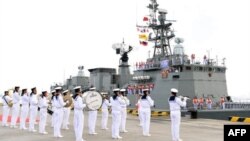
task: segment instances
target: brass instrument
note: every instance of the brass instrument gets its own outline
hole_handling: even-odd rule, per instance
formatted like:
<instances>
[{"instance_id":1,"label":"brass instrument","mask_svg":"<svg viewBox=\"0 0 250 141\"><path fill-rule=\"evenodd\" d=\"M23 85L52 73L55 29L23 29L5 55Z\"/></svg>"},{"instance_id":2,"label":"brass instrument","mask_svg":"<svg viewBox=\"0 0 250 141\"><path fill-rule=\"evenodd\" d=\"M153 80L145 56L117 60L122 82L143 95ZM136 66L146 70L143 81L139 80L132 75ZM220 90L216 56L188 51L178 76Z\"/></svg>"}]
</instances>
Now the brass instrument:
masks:
<instances>
[{"instance_id":1,"label":"brass instrument","mask_svg":"<svg viewBox=\"0 0 250 141\"><path fill-rule=\"evenodd\" d=\"M185 100L183 99L189 100L191 98L184 96L180 96L182 95L178 96L179 98Z\"/></svg>"},{"instance_id":2,"label":"brass instrument","mask_svg":"<svg viewBox=\"0 0 250 141\"><path fill-rule=\"evenodd\" d=\"M67 93L64 97L63 95L63 101L65 102L69 101L69 102L65 104L67 105L63 106L67 108L70 107L73 103L72 97L68 94Z\"/></svg>"},{"instance_id":3,"label":"brass instrument","mask_svg":"<svg viewBox=\"0 0 250 141\"><path fill-rule=\"evenodd\" d=\"M10 107L13 107L13 103L11 99L8 103L9 108Z\"/></svg>"}]
</instances>

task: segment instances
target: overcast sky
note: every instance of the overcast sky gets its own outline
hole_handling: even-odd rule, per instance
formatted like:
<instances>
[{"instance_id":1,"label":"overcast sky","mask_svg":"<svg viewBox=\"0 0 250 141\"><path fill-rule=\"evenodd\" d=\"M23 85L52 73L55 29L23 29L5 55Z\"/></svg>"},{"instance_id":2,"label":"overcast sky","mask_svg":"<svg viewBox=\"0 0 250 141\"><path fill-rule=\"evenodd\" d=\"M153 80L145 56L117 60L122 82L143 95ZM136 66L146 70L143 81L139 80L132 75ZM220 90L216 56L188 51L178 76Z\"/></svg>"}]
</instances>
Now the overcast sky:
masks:
<instances>
[{"instance_id":1,"label":"overcast sky","mask_svg":"<svg viewBox=\"0 0 250 141\"><path fill-rule=\"evenodd\" d=\"M29 88L33 86L37 86L39 90L44 89L49 89L50 85L56 82L60 82L72 75L77 75L77 66L82 65L85 67L85 75L89 75L87 69L99 67L117 67L118 63L119 57L112 48L112 44L121 42L125 37L125 43L133 45L136 48L128 55L130 56L129 63L132 65L139 61L144 61L148 55L148 51L152 51L152 47L141 47L138 43L138 34L136 30L136 23L140 23L144 15L148 15L148 11L145 7L149 2L149 0L55 0L0 0L0 89L1 92L16 85ZM183 44L187 55L195 53L199 60L210 50L211 57L216 57L220 60L225 57L226 61L227 71L226 76L229 95L243 97L250 96L249 79L250 81L250 57L249 53L250 43L250 0L158 0L160 7L168 10L167 18L177 20L173 25L176 32L176 36L184 38L185 42Z\"/></svg>"}]
</instances>

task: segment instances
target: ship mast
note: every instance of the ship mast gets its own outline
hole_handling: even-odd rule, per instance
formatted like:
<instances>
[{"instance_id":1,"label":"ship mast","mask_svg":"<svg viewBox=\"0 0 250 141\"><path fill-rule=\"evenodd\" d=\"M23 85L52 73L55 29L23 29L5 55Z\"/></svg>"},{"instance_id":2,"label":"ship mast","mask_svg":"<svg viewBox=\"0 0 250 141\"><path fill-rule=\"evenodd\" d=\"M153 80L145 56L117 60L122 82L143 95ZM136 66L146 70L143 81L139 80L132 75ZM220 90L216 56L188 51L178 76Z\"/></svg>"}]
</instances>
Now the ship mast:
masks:
<instances>
[{"instance_id":1,"label":"ship mast","mask_svg":"<svg viewBox=\"0 0 250 141\"><path fill-rule=\"evenodd\" d=\"M170 27L171 27L172 23L168 20L166 20L166 18L167 10L158 8L159 5L157 4L156 0L149 0L152 2L146 7L150 9L149 10L150 15L149 15L151 20L149 22L149 28L153 29L154 37L152 37L152 33L150 33L149 37L149 41L154 43L154 47L153 58L163 58L168 57L172 55L172 53L170 45L170 38L171 40L175 36L173 32ZM158 15L158 19L157 20L157 15ZM157 13L158 11L158 14Z\"/></svg>"}]
</instances>

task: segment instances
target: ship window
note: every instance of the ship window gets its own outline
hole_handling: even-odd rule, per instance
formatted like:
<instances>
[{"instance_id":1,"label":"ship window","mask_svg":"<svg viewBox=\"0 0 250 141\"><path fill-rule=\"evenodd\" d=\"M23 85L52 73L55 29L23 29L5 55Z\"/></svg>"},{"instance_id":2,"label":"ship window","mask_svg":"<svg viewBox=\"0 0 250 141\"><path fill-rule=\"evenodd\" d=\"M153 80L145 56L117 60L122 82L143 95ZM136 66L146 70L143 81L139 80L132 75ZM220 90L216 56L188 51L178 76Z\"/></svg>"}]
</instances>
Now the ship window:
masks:
<instances>
[{"instance_id":1,"label":"ship window","mask_svg":"<svg viewBox=\"0 0 250 141\"><path fill-rule=\"evenodd\" d=\"M216 72L221 72L221 70L222 69L218 68L217 67Z\"/></svg>"},{"instance_id":2,"label":"ship window","mask_svg":"<svg viewBox=\"0 0 250 141\"><path fill-rule=\"evenodd\" d=\"M199 71L203 71L203 67L199 67Z\"/></svg>"},{"instance_id":3,"label":"ship window","mask_svg":"<svg viewBox=\"0 0 250 141\"><path fill-rule=\"evenodd\" d=\"M194 71L198 71L200 69L198 67L194 67Z\"/></svg>"},{"instance_id":4,"label":"ship window","mask_svg":"<svg viewBox=\"0 0 250 141\"><path fill-rule=\"evenodd\" d=\"M112 75L111 84L115 84L117 79L116 76L117 75Z\"/></svg>"},{"instance_id":5,"label":"ship window","mask_svg":"<svg viewBox=\"0 0 250 141\"><path fill-rule=\"evenodd\" d=\"M186 66L186 70L191 70L191 66Z\"/></svg>"},{"instance_id":6,"label":"ship window","mask_svg":"<svg viewBox=\"0 0 250 141\"><path fill-rule=\"evenodd\" d=\"M173 79L179 79L181 77L178 75L173 75Z\"/></svg>"},{"instance_id":7,"label":"ship window","mask_svg":"<svg viewBox=\"0 0 250 141\"><path fill-rule=\"evenodd\" d=\"M212 71L213 69L211 67L207 70Z\"/></svg>"}]
</instances>

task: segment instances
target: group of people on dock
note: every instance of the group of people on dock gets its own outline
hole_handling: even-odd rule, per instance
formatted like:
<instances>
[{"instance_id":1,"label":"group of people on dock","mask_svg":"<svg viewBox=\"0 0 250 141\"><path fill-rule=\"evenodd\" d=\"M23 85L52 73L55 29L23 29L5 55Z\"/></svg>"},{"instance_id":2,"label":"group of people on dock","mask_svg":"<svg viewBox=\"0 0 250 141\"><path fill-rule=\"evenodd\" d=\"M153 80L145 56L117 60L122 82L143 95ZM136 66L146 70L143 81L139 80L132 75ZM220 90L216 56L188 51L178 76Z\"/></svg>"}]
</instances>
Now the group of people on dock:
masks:
<instances>
[{"instance_id":1,"label":"group of people on dock","mask_svg":"<svg viewBox=\"0 0 250 141\"><path fill-rule=\"evenodd\" d=\"M193 107L195 110L201 109L199 110L205 109L209 110L213 109L213 104L214 104L213 100L209 97L205 98L201 97L200 98L194 97L192 101ZM223 97L221 97L219 103L220 109L225 109L225 98ZM206 109L205 107L206 105Z\"/></svg>"},{"instance_id":2,"label":"group of people on dock","mask_svg":"<svg viewBox=\"0 0 250 141\"><path fill-rule=\"evenodd\" d=\"M37 132L35 128L35 124L38 123L38 131L41 134L49 134L46 130L47 116L48 112L51 116L51 126L53 129L53 136L56 138L62 138L61 129L69 130L69 117L71 109L74 109L74 115L73 124L75 135L75 141L85 141L83 138L84 116L84 109L87 109L88 105L84 100L83 96L83 92L80 86L74 87L74 95L70 94L69 90L65 90L63 91L61 87L56 87L51 93L51 97L49 97L49 93L45 90L38 96L36 87L31 88L31 93L25 88L22 89L20 94L20 87L16 86L11 97L8 91L4 91L3 102L3 112L2 127L18 128L17 123L18 116L20 119L19 130L27 130L31 132ZM120 132L124 133L128 132L126 129L127 107L131 103L127 97L125 89L115 88L117 89L113 89L113 95L109 97L107 95L103 95L103 100L101 108L102 114L101 129L108 130L107 124L110 111L111 109L112 119L111 129L112 133L111 137L114 139L122 139ZM142 128L142 135L147 137L151 136L150 131L151 107L154 106L154 100L150 97L150 89L144 88L137 103L140 125ZM179 135L180 119L180 111L181 107L185 107L187 99L183 98L177 97L178 90L173 88L171 91L171 97L169 98L171 125L173 141L180 141ZM98 109L94 110L88 110L88 123L89 135L97 135L95 129ZM9 125L7 120L11 110L11 120ZM65 97L70 95L72 101L65 100ZM95 87L91 87L88 91L96 91ZM26 127L27 120L30 124Z\"/></svg>"}]
</instances>

